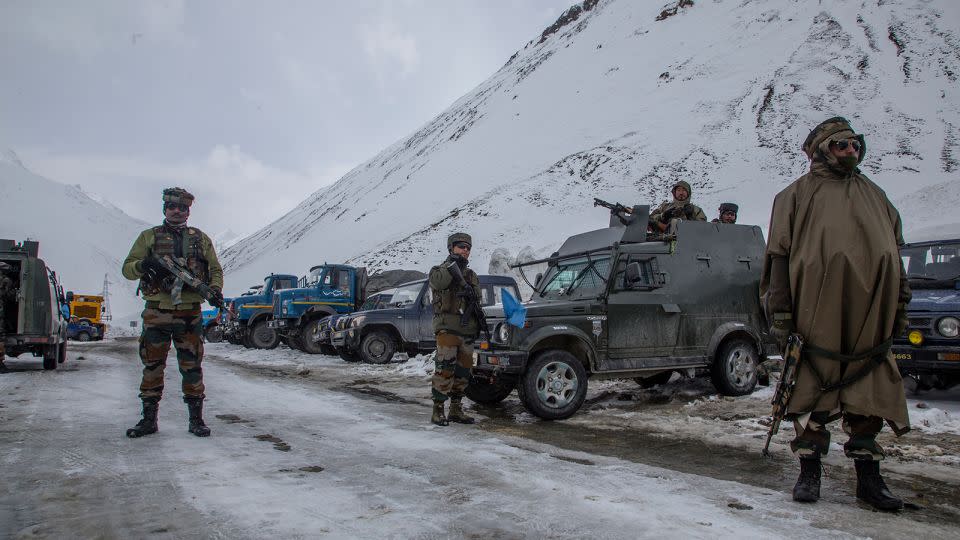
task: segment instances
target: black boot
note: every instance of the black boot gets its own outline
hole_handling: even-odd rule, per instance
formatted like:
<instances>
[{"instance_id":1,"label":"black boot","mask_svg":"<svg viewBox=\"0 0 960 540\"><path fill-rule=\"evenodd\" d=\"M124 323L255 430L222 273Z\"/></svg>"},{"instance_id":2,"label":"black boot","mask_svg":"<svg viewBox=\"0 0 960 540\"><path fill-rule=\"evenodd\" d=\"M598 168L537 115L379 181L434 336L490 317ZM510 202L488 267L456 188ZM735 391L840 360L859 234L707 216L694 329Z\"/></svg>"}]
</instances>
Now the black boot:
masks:
<instances>
[{"instance_id":1,"label":"black boot","mask_svg":"<svg viewBox=\"0 0 960 540\"><path fill-rule=\"evenodd\" d=\"M822 466L819 458L801 458L800 463L801 469L799 477L793 489L793 500L799 502L814 502L818 501L820 497L821 475Z\"/></svg>"},{"instance_id":2,"label":"black boot","mask_svg":"<svg viewBox=\"0 0 960 540\"><path fill-rule=\"evenodd\" d=\"M134 427L127 430L126 435L131 438L137 438L158 432L157 420L158 410L158 399L147 398L142 400L143 414L143 418Z\"/></svg>"},{"instance_id":3,"label":"black boot","mask_svg":"<svg viewBox=\"0 0 960 540\"><path fill-rule=\"evenodd\" d=\"M471 424L475 423L475 419L465 414L462 408L462 402L460 398L451 398L451 403L447 419L450 421L465 424Z\"/></svg>"},{"instance_id":4,"label":"black boot","mask_svg":"<svg viewBox=\"0 0 960 540\"><path fill-rule=\"evenodd\" d=\"M185 397L183 402L187 403L189 412L189 424L188 431L193 434L199 437L205 437L210 435L211 431L205 424L202 417L202 409L203 397Z\"/></svg>"},{"instance_id":5,"label":"black boot","mask_svg":"<svg viewBox=\"0 0 960 540\"><path fill-rule=\"evenodd\" d=\"M886 511L897 511L903 508L903 501L891 494L879 472L879 460L854 460L857 476L857 498L879 510Z\"/></svg>"}]
</instances>

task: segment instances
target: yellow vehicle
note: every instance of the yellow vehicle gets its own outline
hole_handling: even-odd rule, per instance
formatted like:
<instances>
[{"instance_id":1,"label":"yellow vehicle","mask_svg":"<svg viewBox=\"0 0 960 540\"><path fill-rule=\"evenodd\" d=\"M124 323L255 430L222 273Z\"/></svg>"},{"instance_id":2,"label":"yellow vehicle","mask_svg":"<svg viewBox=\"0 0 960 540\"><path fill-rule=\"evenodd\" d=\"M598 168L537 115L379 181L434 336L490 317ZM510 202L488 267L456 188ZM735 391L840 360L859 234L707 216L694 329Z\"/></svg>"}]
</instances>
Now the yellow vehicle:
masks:
<instances>
[{"instance_id":1,"label":"yellow vehicle","mask_svg":"<svg viewBox=\"0 0 960 540\"><path fill-rule=\"evenodd\" d=\"M96 340L102 340L106 330L106 324L102 321L102 317L105 310L104 303L104 297L100 295L74 294L69 304L71 319L75 318L81 321L86 321L92 326L96 327L98 331L98 335L92 339Z\"/></svg>"}]
</instances>

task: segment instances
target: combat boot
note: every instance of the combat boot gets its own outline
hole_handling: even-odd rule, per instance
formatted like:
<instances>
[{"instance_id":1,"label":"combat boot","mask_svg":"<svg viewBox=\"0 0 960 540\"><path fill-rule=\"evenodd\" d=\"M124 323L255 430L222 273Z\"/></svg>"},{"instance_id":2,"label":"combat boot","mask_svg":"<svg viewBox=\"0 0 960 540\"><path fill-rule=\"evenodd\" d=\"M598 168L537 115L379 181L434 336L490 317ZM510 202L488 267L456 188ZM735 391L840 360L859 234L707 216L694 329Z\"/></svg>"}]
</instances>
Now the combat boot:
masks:
<instances>
[{"instance_id":1,"label":"combat boot","mask_svg":"<svg viewBox=\"0 0 960 540\"><path fill-rule=\"evenodd\" d=\"M880 474L879 467L879 461L871 460L858 460L854 460L857 476L857 498L879 510L886 511L897 511L902 509L904 505L902 500L894 496L889 490Z\"/></svg>"},{"instance_id":2,"label":"combat boot","mask_svg":"<svg viewBox=\"0 0 960 540\"><path fill-rule=\"evenodd\" d=\"M188 431L193 434L199 437L205 437L211 434L210 428L206 426L202 417L202 409L203 397L184 397L184 402L188 405L189 415L189 424Z\"/></svg>"},{"instance_id":3,"label":"combat boot","mask_svg":"<svg viewBox=\"0 0 960 540\"><path fill-rule=\"evenodd\" d=\"M476 421L474 418L467 415L463 412L461 399L451 398L451 403L449 413L446 418L450 421L465 424L472 424Z\"/></svg>"},{"instance_id":4,"label":"combat boot","mask_svg":"<svg viewBox=\"0 0 960 540\"><path fill-rule=\"evenodd\" d=\"M130 428L126 431L126 435L131 438L137 438L158 432L157 420L159 400L150 398L142 400L143 414L143 418L134 427Z\"/></svg>"},{"instance_id":5,"label":"combat boot","mask_svg":"<svg viewBox=\"0 0 960 540\"><path fill-rule=\"evenodd\" d=\"M434 401L431 422L437 425L444 426L450 425L449 424L446 417L444 413L444 402L440 401Z\"/></svg>"},{"instance_id":6,"label":"combat boot","mask_svg":"<svg viewBox=\"0 0 960 540\"><path fill-rule=\"evenodd\" d=\"M799 502L814 502L818 501L820 497L821 477L822 466L820 458L801 458L800 463L801 469L799 477L793 489L793 500Z\"/></svg>"}]
</instances>

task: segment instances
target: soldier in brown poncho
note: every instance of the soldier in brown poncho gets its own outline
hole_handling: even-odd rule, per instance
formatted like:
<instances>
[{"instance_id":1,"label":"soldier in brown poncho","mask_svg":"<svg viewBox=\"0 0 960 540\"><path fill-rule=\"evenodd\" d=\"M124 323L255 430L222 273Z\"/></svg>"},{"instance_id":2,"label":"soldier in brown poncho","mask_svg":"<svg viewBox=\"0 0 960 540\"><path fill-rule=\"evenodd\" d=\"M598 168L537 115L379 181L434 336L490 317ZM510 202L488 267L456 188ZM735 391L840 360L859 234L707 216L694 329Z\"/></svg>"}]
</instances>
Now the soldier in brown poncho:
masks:
<instances>
[{"instance_id":1,"label":"soldier in brown poncho","mask_svg":"<svg viewBox=\"0 0 960 540\"><path fill-rule=\"evenodd\" d=\"M858 481L856 497L881 510L899 510L904 504L886 488L878 467L884 453L875 440L885 419L898 436L910 429L901 375L890 351L891 338L906 327L905 308L911 296L897 247L903 243L900 216L883 191L856 168L866 152L864 137L855 133L845 118L837 117L822 122L808 136L801 147L811 160L810 171L778 194L774 202L760 292L772 325L771 332L783 340L794 331L806 340L794 392L788 404L787 418L793 419L797 434L790 447L800 459L801 473L793 492L795 501L814 502L820 497L821 456L827 453L830 437L826 424L842 417L844 431L849 435L844 454L854 459Z\"/></svg>"}]
</instances>

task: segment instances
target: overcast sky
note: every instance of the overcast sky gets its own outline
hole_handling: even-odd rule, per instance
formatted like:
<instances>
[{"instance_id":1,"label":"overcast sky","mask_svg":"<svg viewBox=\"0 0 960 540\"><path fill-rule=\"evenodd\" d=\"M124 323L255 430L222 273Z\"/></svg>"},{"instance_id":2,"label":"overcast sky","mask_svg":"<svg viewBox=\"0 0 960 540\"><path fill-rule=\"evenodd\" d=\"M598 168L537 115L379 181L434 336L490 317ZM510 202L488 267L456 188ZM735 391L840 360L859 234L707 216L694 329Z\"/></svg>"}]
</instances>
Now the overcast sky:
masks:
<instances>
[{"instance_id":1,"label":"overcast sky","mask_svg":"<svg viewBox=\"0 0 960 540\"><path fill-rule=\"evenodd\" d=\"M133 216L153 223L161 219L161 188L179 184L198 196L190 222L214 235L227 229L246 235L277 218L312 193L416 129L500 68L508 58L558 17L575 0L325 0L283 1L93 0L1 0L0 15L0 149L13 149L33 172L104 197Z\"/></svg>"}]
</instances>

